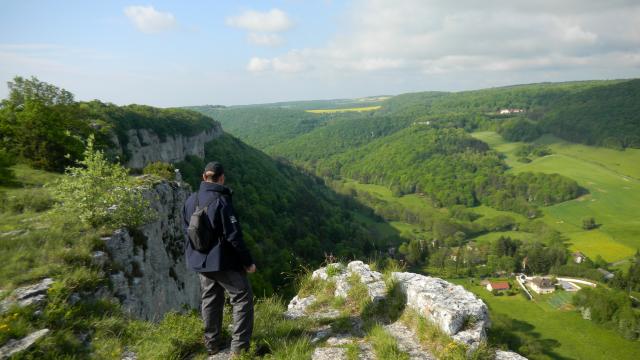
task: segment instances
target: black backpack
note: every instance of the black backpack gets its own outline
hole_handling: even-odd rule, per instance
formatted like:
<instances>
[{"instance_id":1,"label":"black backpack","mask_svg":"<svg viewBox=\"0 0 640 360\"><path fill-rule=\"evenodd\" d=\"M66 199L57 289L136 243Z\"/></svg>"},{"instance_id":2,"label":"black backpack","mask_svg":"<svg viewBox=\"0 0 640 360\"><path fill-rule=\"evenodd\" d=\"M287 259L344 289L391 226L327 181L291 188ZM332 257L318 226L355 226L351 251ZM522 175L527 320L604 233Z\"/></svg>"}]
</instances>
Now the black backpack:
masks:
<instances>
[{"instance_id":1,"label":"black backpack","mask_svg":"<svg viewBox=\"0 0 640 360\"><path fill-rule=\"evenodd\" d=\"M188 234L189 240L192 248L198 252L207 253L211 250L217 241L216 229L214 227L210 222L207 212L210 205L219 200L218 196L203 205L203 207L199 207L199 194L195 193L195 210L189 219ZM216 212L218 207L216 203Z\"/></svg>"}]
</instances>

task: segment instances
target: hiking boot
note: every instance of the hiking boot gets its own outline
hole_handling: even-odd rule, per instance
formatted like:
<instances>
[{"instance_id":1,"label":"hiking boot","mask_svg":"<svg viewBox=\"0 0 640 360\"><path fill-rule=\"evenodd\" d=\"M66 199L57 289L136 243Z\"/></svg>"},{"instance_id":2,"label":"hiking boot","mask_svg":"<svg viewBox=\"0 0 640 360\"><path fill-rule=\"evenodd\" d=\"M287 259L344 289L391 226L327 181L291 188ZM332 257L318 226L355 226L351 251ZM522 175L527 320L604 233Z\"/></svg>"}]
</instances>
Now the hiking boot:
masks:
<instances>
[{"instance_id":1,"label":"hiking boot","mask_svg":"<svg viewBox=\"0 0 640 360\"><path fill-rule=\"evenodd\" d=\"M205 346L207 350L208 355L215 355L217 354L228 347L226 344L222 343L213 343L215 344L207 345Z\"/></svg>"}]
</instances>

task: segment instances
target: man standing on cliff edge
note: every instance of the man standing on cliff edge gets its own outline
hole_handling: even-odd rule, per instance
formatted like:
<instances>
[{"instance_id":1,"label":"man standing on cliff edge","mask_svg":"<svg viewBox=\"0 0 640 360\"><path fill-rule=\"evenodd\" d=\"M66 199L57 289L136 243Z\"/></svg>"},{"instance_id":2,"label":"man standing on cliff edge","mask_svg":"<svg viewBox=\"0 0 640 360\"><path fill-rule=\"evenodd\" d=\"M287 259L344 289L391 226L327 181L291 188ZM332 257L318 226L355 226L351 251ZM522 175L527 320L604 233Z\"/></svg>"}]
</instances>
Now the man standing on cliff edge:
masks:
<instances>
[{"instance_id":1,"label":"man standing on cliff edge","mask_svg":"<svg viewBox=\"0 0 640 360\"><path fill-rule=\"evenodd\" d=\"M198 206L207 208L206 214L217 238L213 240L212 249L206 252L195 250L187 237L185 250L187 265L191 270L198 272L200 280L202 301L201 312L204 324L204 343L210 355L215 354L226 347L221 338L222 332L223 310L225 300L224 293L228 292L233 309L233 327L231 347L232 354L238 354L244 350L248 350L253 327L253 296L247 273L255 272L256 268L250 253L243 240L241 229L232 205L231 190L224 186L225 179L224 170L219 162L210 162L205 167L199 189L186 200L183 211L186 234L190 219Z\"/></svg>"}]
</instances>

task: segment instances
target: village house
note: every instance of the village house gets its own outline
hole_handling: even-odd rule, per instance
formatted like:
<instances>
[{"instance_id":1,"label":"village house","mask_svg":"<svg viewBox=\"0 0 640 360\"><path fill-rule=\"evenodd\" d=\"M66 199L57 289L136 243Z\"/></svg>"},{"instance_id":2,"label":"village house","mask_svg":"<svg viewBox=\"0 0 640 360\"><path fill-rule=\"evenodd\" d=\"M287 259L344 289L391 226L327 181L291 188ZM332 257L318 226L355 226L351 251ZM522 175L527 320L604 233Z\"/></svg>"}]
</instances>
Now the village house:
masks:
<instances>
[{"instance_id":1,"label":"village house","mask_svg":"<svg viewBox=\"0 0 640 360\"><path fill-rule=\"evenodd\" d=\"M587 259L586 255L585 255L579 251L577 251L572 254L574 262L577 264L579 264L583 262Z\"/></svg>"},{"instance_id":2,"label":"village house","mask_svg":"<svg viewBox=\"0 0 640 360\"><path fill-rule=\"evenodd\" d=\"M508 109L500 109L498 113L502 115L507 114L519 113L523 113L524 111L524 109L510 108Z\"/></svg>"},{"instance_id":3,"label":"village house","mask_svg":"<svg viewBox=\"0 0 640 360\"><path fill-rule=\"evenodd\" d=\"M555 291L555 286L549 278L540 277L536 277L528 282L530 288L535 292L539 294L546 294L551 293Z\"/></svg>"},{"instance_id":4,"label":"village house","mask_svg":"<svg viewBox=\"0 0 640 360\"><path fill-rule=\"evenodd\" d=\"M490 281L486 284L486 289L489 291L497 290L495 291L509 290L510 286L508 282L504 281L498 281L494 282Z\"/></svg>"}]
</instances>

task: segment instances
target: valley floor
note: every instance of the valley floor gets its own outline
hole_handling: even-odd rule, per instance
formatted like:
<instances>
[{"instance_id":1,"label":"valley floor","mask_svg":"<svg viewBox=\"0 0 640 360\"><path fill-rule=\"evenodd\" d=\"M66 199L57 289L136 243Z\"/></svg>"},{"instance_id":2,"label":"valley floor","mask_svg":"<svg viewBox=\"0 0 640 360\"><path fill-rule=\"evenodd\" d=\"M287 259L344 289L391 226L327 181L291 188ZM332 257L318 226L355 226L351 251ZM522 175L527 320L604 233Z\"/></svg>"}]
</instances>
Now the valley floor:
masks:
<instances>
[{"instance_id":1,"label":"valley floor","mask_svg":"<svg viewBox=\"0 0 640 360\"><path fill-rule=\"evenodd\" d=\"M578 181L579 185L588 190L588 194L577 199L542 208L544 215L542 219L571 240L570 249L582 252L593 259L599 256L610 262L614 262L631 257L640 246L640 218L637 213L640 197L640 149L629 149L622 151L570 143L548 135L542 137L535 142L548 146L554 154L534 159L529 163L517 162L515 152L523 143L508 142L495 132L476 132L473 136L486 142L494 149L507 156L506 162L514 173L529 171L560 174ZM582 218L593 217L600 226L596 229L586 231L581 228Z\"/></svg>"},{"instance_id":2,"label":"valley floor","mask_svg":"<svg viewBox=\"0 0 640 360\"><path fill-rule=\"evenodd\" d=\"M448 279L448 281L462 285L477 295L489 306L493 327L501 330L506 328L510 332L518 335L523 339L529 339L529 346L539 347L545 355L552 359L592 359L596 360L623 359L640 359L640 342L626 340L614 331L607 329L590 321L582 319L581 315L570 304L566 297L567 293L560 290L548 295L534 295L534 301L530 301L520 294L511 296L494 296L477 282L473 283L468 279Z\"/></svg>"}]
</instances>

